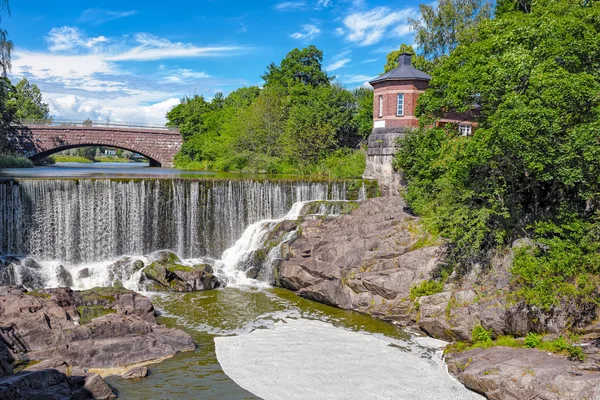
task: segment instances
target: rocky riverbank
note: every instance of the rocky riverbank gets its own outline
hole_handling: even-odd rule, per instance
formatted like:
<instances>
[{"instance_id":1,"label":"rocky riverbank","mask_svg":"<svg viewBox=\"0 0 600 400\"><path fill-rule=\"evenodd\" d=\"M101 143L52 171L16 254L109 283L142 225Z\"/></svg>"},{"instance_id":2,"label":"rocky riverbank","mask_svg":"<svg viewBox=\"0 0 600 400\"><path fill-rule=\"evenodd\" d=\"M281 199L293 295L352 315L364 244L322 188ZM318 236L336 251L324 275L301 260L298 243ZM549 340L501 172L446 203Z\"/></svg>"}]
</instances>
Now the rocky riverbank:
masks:
<instances>
[{"instance_id":1,"label":"rocky riverbank","mask_svg":"<svg viewBox=\"0 0 600 400\"><path fill-rule=\"evenodd\" d=\"M408 212L405 202L399 197L384 197L368 200L350 214L331 219L306 219L300 224L299 237L286 247L287 258L275 271L276 284L298 292L300 296L345 309L354 310L404 326L417 327L431 336L449 341L473 341L473 330L479 326L494 338L509 335L518 338L535 331L556 338L568 331L580 334L578 346L587 357L585 363L571 360L561 355L549 355L536 349L495 347L447 355L450 372L468 387L493 399L600 399L600 324L594 322L600 310L579 313L567 306L544 313L517 301L508 302L507 295L511 289L512 250L497 255L490 270L473 270L467 277L450 276L443 285L429 280L439 272L443 255L442 246L420 229L418 219Z\"/></svg>"},{"instance_id":2,"label":"rocky riverbank","mask_svg":"<svg viewBox=\"0 0 600 400\"><path fill-rule=\"evenodd\" d=\"M80 398L110 399L116 397L100 376L125 373L133 367L162 360L183 351L195 350L194 340L186 333L177 329L170 329L157 324L155 311L149 299L137 293L121 288L101 288L78 292L67 288L39 290L29 293L21 287L0 287L0 398L20 399L37 398L43 393L45 399ZM135 370L128 375L140 376Z\"/></svg>"}]
</instances>

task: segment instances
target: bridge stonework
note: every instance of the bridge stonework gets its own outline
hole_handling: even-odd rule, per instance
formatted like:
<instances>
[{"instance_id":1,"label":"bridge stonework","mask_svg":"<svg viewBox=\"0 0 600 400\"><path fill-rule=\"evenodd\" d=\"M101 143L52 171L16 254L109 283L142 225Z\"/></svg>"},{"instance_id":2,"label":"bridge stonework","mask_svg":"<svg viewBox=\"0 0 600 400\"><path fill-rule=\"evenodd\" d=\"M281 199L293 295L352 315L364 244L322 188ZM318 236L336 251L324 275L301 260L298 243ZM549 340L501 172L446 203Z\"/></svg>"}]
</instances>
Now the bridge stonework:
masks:
<instances>
[{"instance_id":1,"label":"bridge stonework","mask_svg":"<svg viewBox=\"0 0 600 400\"><path fill-rule=\"evenodd\" d=\"M32 126L19 128L18 133L9 138L21 154L35 161L60 151L77 147L94 146L116 147L138 153L150 159L150 166L174 167L174 157L182 145L182 138L179 132L158 129L106 127L68 126Z\"/></svg>"}]
</instances>

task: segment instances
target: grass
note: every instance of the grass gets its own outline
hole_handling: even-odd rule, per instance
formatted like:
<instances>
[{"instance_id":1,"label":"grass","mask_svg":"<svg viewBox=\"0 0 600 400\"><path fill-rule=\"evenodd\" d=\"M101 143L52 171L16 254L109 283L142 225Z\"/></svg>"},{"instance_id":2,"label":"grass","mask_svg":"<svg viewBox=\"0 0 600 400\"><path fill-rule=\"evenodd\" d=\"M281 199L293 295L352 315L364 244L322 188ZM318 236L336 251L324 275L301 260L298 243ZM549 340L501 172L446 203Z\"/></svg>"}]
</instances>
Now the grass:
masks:
<instances>
[{"instance_id":1,"label":"grass","mask_svg":"<svg viewBox=\"0 0 600 400\"><path fill-rule=\"evenodd\" d=\"M491 330L486 330L479 324L473 328L472 334L473 338L471 343L461 341L453 343L446 348L445 352L460 352L475 349L485 349L493 347L533 348L557 354L561 354L580 361L584 361L586 356L581 347L572 343L578 340L578 336L572 336L568 339L560 335L557 339L551 340L544 340L543 335L538 334L531 332L523 339L517 339L510 335L500 336L494 340L492 336Z\"/></svg>"},{"instance_id":2,"label":"grass","mask_svg":"<svg viewBox=\"0 0 600 400\"><path fill-rule=\"evenodd\" d=\"M95 156L95 161L100 162L106 162L125 163L130 163L135 162L128 158L119 157L113 156L97 156L96 158Z\"/></svg>"},{"instance_id":3,"label":"grass","mask_svg":"<svg viewBox=\"0 0 600 400\"><path fill-rule=\"evenodd\" d=\"M60 163L92 163L93 161L84 157L79 156L61 155L53 155L49 157L55 161L55 162Z\"/></svg>"},{"instance_id":4,"label":"grass","mask_svg":"<svg viewBox=\"0 0 600 400\"><path fill-rule=\"evenodd\" d=\"M88 306L78 306L77 308L80 318L80 324L84 325L89 323L95 318L114 313L116 313L116 310L109 308L107 308L101 305L92 305Z\"/></svg>"},{"instance_id":5,"label":"grass","mask_svg":"<svg viewBox=\"0 0 600 400\"><path fill-rule=\"evenodd\" d=\"M34 163L26 157L15 155L0 155L0 168L34 168Z\"/></svg>"}]
</instances>

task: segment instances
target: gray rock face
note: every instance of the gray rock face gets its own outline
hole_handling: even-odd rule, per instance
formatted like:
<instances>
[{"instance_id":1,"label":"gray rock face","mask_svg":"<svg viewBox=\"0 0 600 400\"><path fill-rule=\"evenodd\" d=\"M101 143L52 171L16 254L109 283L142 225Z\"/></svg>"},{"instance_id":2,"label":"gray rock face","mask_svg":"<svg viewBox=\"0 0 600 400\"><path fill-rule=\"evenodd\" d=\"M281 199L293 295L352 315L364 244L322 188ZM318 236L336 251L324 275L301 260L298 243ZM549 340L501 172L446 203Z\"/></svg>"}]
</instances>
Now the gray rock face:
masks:
<instances>
[{"instance_id":1,"label":"gray rock face","mask_svg":"<svg viewBox=\"0 0 600 400\"><path fill-rule=\"evenodd\" d=\"M349 214L330 220L306 220L301 225L303 235L291 244L289 250L290 256L275 273L277 284L297 292L301 296L335 306L370 314L382 319L410 324L416 315L408 299L411 286L430 278L430 273L436 266L439 246L415 248L418 238L409 230L418 220L404 211L406 204L399 196L369 199Z\"/></svg>"},{"instance_id":2,"label":"gray rock face","mask_svg":"<svg viewBox=\"0 0 600 400\"><path fill-rule=\"evenodd\" d=\"M25 371L12 375L0 377L0 399L32 399L49 400L88 399L107 400L116 398L116 396L102 378L96 374L87 374L80 376L68 376L64 373L56 369L43 369L45 370Z\"/></svg>"},{"instance_id":3,"label":"gray rock face","mask_svg":"<svg viewBox=\"0 0 600 400\"><path fill-rule=\"evenodd\" d=\"M446 359L450 373L471 389L485 395L491 400L529 400L533 399L554 400L567 400L596 399L600 398L600 372L583 370L580 363L572 362L562 357L533 349L522 349L506 347L496 347L484 350L478 349L456 354L449 354Z\"/></svg>"},{"instance_id":4,"label":"gray rock face","mask_svg":"<svg viewBox=\"0 0 600 400\"><path fill-rule=\"evenodd\" d=\"M186 332L157 325L153 307L146 297L124 289L110 288L94 289L90 291L76 292L66 288L43 290L31 295L13 288L0 294L0 318L2 325L0 332L0 343L6 343L5 359L9 362L13 360L39 360L58 359L72 366L84 368L115 368L170 357L182 351L194 350L195 344ZM91 316L83 318L81 314Z\"/></svg>"}]
</instances>

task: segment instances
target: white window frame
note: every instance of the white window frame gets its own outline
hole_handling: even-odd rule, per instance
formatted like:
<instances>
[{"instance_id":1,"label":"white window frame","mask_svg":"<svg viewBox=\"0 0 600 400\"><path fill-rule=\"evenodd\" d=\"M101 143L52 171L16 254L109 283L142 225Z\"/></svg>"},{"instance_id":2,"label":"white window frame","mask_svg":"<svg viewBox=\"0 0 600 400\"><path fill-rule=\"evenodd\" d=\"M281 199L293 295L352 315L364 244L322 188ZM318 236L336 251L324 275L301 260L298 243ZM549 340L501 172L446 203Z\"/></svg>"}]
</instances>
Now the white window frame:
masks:
<instances>
[{"instance_id":1,"label":"white window frame","mask_svg":"<svg viewBox=\"0 0 600 400\"><path fill-rule=\"evenodd\" d=\"M397 96L397 111L396 115L399 116L404 116L404 99L405 101L404 93L398 93Z\"/></svg>"},{"instance_id":2,"label":"white window frame","mask_svg":"<svg viewBox=\"0 0 600 400\"><path fill-rule=\"evenodd\" d=\"M458 128L459 130L459 134L462 136L471 136L472 134L472 126L471 124L467 124L461 123Z\"/></svg>"},{"instance_id":3,"label":"white window frame","mask_svg":"<svg viewBox=\"0 0 600 400\"><path fill-rule=\"evenodd\" d=\"M379 95L379 111L378 115L380 119L381 118L383 117L383 108L384 102L383 95Z\"/></svg>"}]
</instances>

